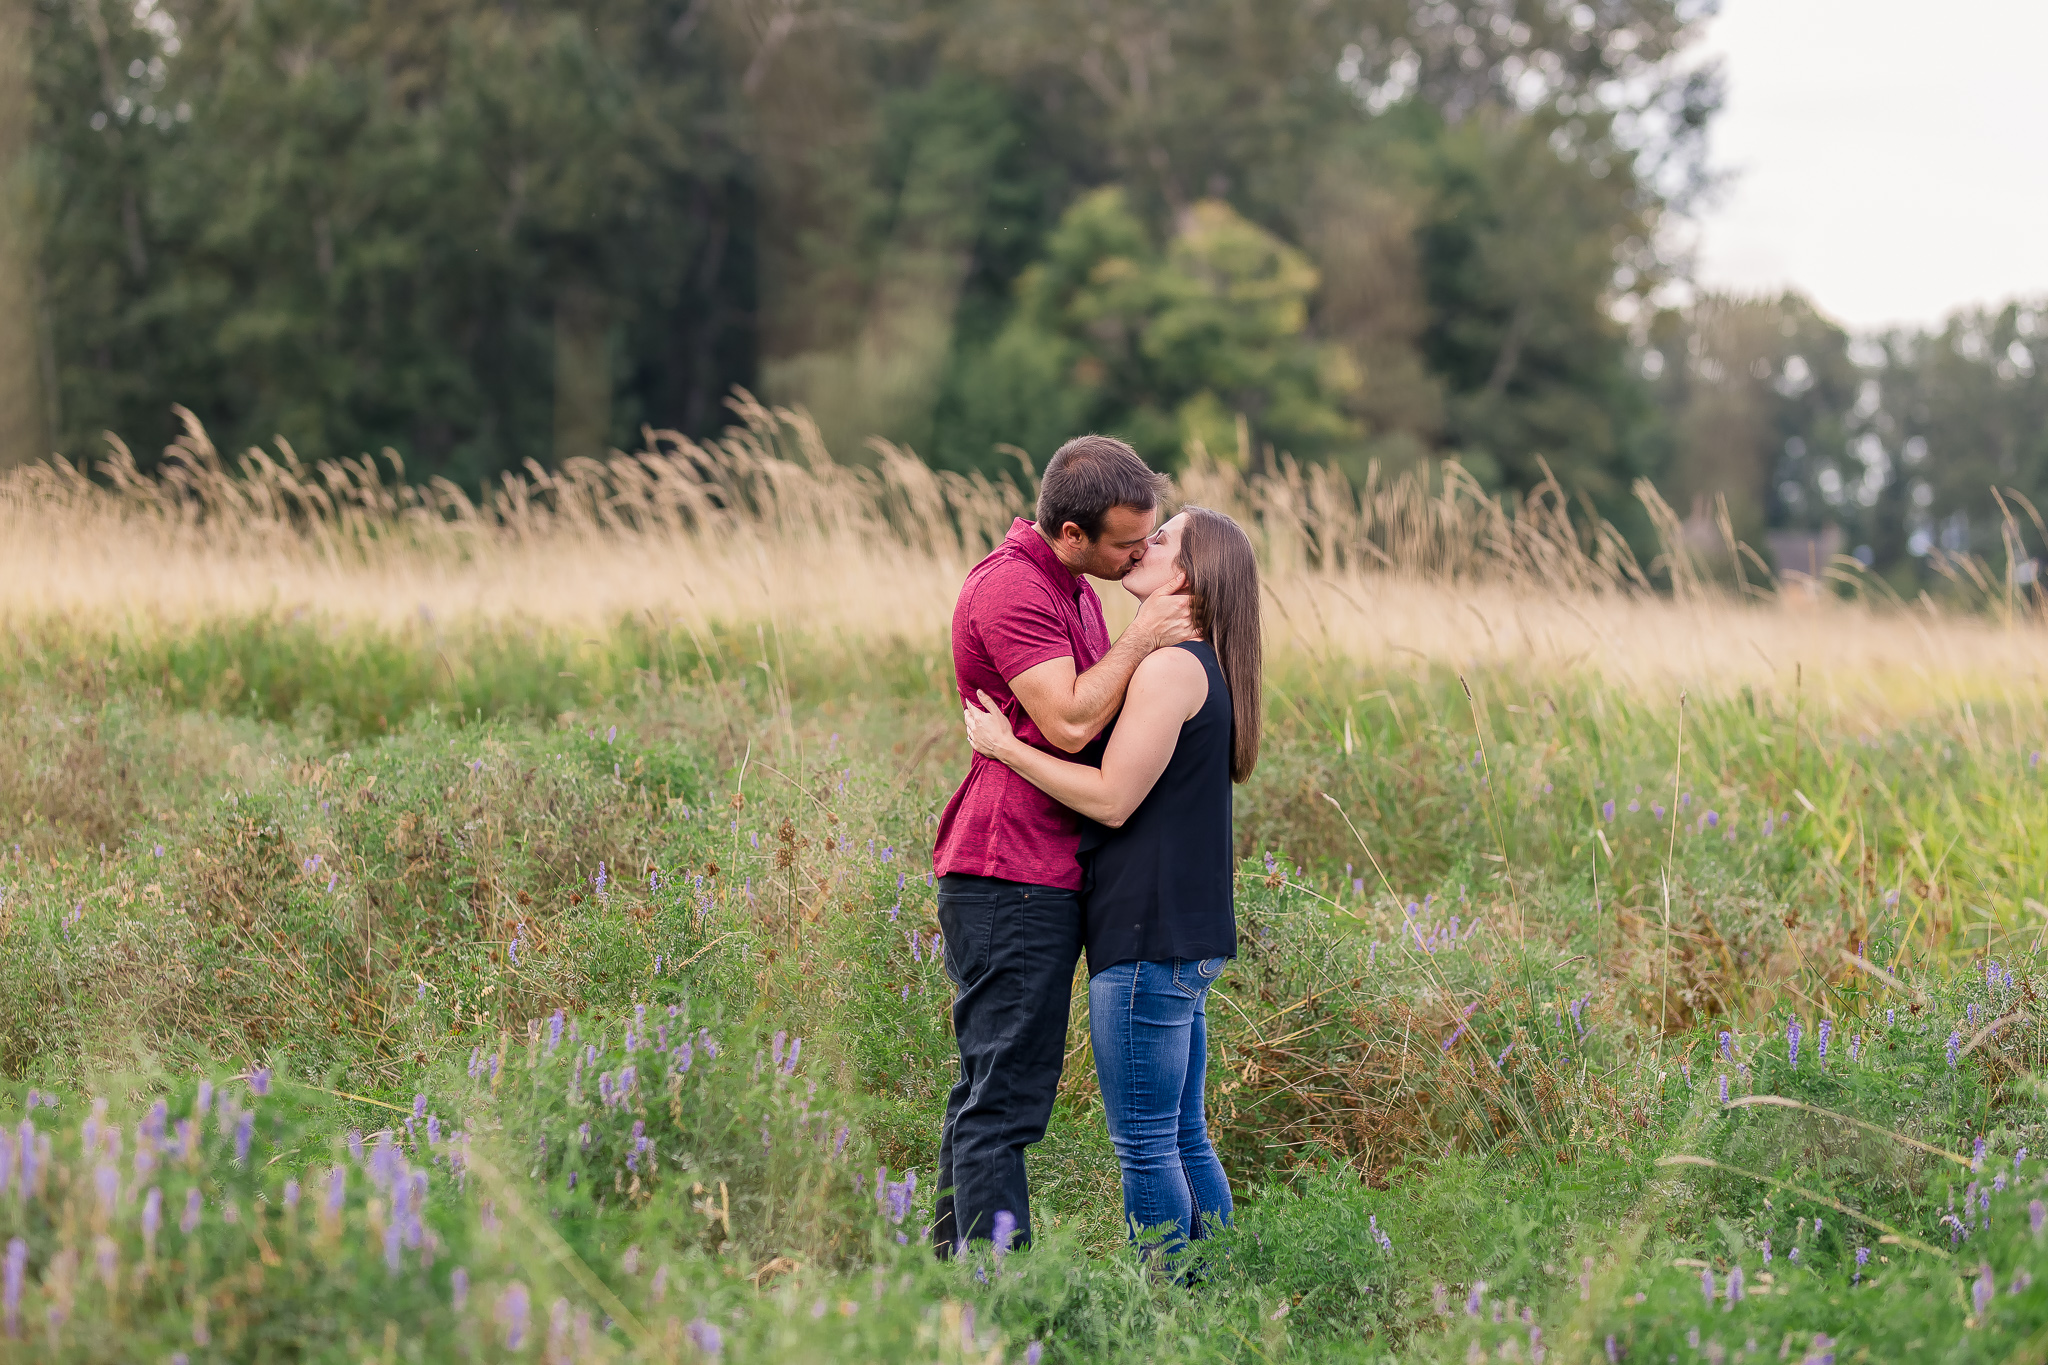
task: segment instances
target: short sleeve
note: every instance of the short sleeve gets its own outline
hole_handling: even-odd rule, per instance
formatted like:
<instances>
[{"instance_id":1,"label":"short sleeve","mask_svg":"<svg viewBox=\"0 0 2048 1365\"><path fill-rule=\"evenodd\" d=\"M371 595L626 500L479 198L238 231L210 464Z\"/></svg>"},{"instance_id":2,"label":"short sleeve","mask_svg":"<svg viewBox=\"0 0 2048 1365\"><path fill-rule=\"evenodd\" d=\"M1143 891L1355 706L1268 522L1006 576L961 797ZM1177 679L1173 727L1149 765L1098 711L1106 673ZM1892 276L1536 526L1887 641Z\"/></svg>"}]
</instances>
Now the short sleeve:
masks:
<instances>
[{"instance_id":1,"label":"short sleeve","mask_svg":"<svg viewBox=\"0 0 2048 1365\"><path fill-rule=\"evenodd\" d=\"M991 664L1006 683L1031 668L1050 659L1073 656L1075 651L1070 627L1040 574L1028 564L1008 565L988 575L978 587L972 617Z\"/></svg>"}]
</instances>

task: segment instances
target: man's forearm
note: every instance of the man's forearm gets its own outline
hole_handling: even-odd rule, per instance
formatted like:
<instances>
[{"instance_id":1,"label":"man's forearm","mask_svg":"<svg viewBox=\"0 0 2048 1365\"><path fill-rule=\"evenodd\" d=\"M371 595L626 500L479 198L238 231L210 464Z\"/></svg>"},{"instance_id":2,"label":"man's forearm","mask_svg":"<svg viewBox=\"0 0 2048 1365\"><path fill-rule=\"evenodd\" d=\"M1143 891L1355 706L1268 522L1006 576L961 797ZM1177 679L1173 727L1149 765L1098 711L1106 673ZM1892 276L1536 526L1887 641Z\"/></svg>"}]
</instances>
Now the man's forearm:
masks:
<instances>
[{"instance_id":1,"label":"man's forearm","mask_svg":"<svg viewBox=\"0 0 2048 1365\"><path fill-rule=\"evenodd\" d=\"M1072 730L1081 737L1067 752L1075 752L1098 735L1121 708L1130 681L1139 664L1152 652L1151 641L1138 639L1135 632L1126 631L1098 663L1075 679L1072 709L1067 717Z\"/></svg>"}]
</instances>

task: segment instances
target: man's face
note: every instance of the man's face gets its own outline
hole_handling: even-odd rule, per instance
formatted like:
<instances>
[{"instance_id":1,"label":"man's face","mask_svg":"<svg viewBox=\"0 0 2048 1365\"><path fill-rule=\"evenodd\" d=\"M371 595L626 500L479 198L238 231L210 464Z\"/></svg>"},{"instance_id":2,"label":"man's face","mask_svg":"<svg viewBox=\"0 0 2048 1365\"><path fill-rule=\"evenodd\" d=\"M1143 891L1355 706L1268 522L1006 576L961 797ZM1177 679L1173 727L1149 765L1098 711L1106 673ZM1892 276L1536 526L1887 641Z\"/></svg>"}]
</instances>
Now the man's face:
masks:
<instances>
[{"instance_id":1,"label":"man's face","mask_svg":"<svg viewBox=\"0 0 2048 1365\"><path fill-rule=\"evenodd\" d=\"M1105 516L1100 535L1091 541L1071 521L1063 527L1058 542L1059 556L1069 569L1109 581L1119 581L1143 560L1157 522L1157 508L1140 509L1118 505L1110 509Z\"/></svg>"}]
</instances>

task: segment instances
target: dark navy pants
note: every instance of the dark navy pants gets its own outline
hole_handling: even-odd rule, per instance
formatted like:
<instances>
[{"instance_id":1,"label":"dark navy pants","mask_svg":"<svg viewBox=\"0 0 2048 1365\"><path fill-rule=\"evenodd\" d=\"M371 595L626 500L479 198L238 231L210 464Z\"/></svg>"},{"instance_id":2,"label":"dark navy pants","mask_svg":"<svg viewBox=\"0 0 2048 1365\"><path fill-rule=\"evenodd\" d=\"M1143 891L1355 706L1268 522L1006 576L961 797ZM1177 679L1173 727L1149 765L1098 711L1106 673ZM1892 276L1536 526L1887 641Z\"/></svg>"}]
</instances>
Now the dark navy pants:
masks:
<instances>
[{"instance_id":1,"label":"dark navy pants","mask_svg":"<svg viewBox=\"0 0 2048 1365\"><path fill-rule=\"evenodd\" d=\"M1032 1237L1024 1149L1043 1138L1060 1081L1069 1016L1072 975L1082 947L1083 922L1077 892L998 879L950 874L939 878L937 912L944 938L945 967L956 989L953 1014L961 1072L949 1095L941 1137L934 1245L942 1257L969 1238L991 1239L997 1213L1007 1212L1017 1221L1013 1245L1026 1245Z\"/></svg>"}]
</instances>

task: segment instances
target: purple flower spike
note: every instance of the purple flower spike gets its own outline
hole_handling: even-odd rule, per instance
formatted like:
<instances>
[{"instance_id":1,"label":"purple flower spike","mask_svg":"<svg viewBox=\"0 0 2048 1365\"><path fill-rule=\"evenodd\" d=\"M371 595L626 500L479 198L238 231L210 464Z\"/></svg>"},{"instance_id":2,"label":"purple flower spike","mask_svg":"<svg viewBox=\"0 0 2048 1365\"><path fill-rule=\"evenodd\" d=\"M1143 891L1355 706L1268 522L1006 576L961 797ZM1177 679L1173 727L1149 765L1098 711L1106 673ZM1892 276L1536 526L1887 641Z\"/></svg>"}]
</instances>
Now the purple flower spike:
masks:
<instances>
[{"instance_id":1,"label":"purple flower spike","mask_svg":"<svg viewBox=\"0 0 2048 1365\"><path fill-rule=\"evenodd\" d=\"M788 1035L786 1031L778 1030L774 1035L772 1043L772 1061L774 1066L780 1070L784 1056Z\"/></svg>"},{"instance_id":2,"label":"purple flower spike","mask_svg":"<svg viewBox=\"0 0 2048 1365\"><path fill-rule=\"evenodd\" d=\"M1704 1299L1711 1305L1717 1297L1717 1290L1713 1270L1709 1267L1703 1269L1701 1273L1701 1287Z\"/></svg>"},{"instance_id":3,"label":"purple flower spike","mask_svg":"<svg viewBox=\"0 0 2048 1365\"><path fill-rule=\"evenodd\" d=\"M458 1266L450 1274L451 1308L459 1314L465 1309L469 1288L469 1275L464 1267Z\"/></svg>"},{"instance_id":4,"label":"purple flower spike","mask_svg":"<svg viewBox=\"0 0 2048 1365\"><path fill-rule=\"evenodd\" d=\"M1615 815L1615 803L1611 799L1602 804L1601 811L1603 821L1611 822Z\"/></svg>"},{"instance_id":5,"label":"purple flower spike","mask_svg":"<svg viewBox=\"0 0 2048 1365\"><path fill-rule=\"evenodd\" d=\"M301 1197L301 1187L299 1181L295 1179L288 1179L285 1184L282 1197L285 1209L289 1212L295 1212Z\"/></svg>"},{"instance_id":6,"label":"purple flower spike","mask_svg":"<svg viewBox=\"0 0 2048 1365\"><path fill-rule=\"evenodd\" d=\"M1972 1296L1975 1313L1981 1324L1989 1308L1996 1291L1995 1282L1988 1262L1980 1263L1980 1272L1973 1285Z\"/></svg>"},{"instance_id":7,"label":"purple flower spike","mask_svg":"<svg viewBox=\"0 0 2048 1365\"><path fill-rule=\"evenodd\" d=\"M189 1237L197 1230L201 1219L201 1193L196 1187L188 1190L184 1211L179 1225L181 1233Z\"/></svg>"},{"instance_id":8,"label":"purple flower spike","mask_svg":"<svg viewBox=\"0 0 2048 1365\"><path fill-rule=\"evenodd\" d=\"M1946 1047L1946 1056L1949 1067L1953 1069L1957 1066L1962 1040L1961 1031L1953 1031L1948 1040Z\"/></svg>"},{"instance_id":9,"label":"purple flower spike","mask_svg":"<svg viewBox=\"0 0 2048 1365\"><path fill-rule=\"evenodd\" d=\"M1799 1022L1796 1018L1788 1022L1786 1033L1788 1048L1788 1057L1791 1066L1796 1069L1798 1062L1798 1053L1803 1030Z\"/></svg>"},{"instance_id":10,"label":"purple flower spike","mask_svg":"<svg viewBox=\"0 0 2048 1365\"><path fill-rule=\"evenodd\" d=\"M1734 1304L1743 1300L1745 1296L1745 1280L1742 1268L1738 1265L1731 1269L1728 1279L1726 1294L1727 1302L1725 1311L1731 1311Z\"/></svg>"},{"instance_id":11,"label":"purple flower spike","mask_svg":"<svg viewBox=\"0 0 2048 1365\"><path fill-rule=\"evenodd\" d=\"M1026 1365L1041 1365L1043 1354L1043 1346L1039 1341L1034 1339L1027 1345L1024 1358Z\"/></svg>"},{"instance_id":12,"label":"purple flower spike","mask_svg":"<svg viewBox=\"0 0 2048 1365\"><path fill-rule=\"evenodd\" d=\"M792 1076L796 1068L803 1040L799 1037L793 1040L783 1068L783 1074Z\"/></svg>"},{"instance_id":13,"label":"purple flower spike","mask_svg":"<svg viewBox=\"0 0 2048 1365\"><path fill-rule=\"evenodd\" d=\"M1817 1051L1819 1059L1824 1066L1826 1061L1829 1041L1833 1028L1832 1021L1823 1019L1820 1023L1818 1028Z\"/></svg>"},{"instance_id":14,"label":"purple flower spike","mask_svg":"<svg viewBox=\"0 0 2048 1365\"><path fill-rule=\"evenodd\" d=\"M994 1255L998 1266L1010 1249L1011 1242L1017 1230L1017 1220L1009 1210L999 1210L995 1215L993 1229L993 1241Z\"/></svg>"},{"instance_id":15,"label":"purple flower spike","mask_svg":"<svg viewBox=\"0 0 2048 1365\"><path fill-rule=\"evenodd\" d=\"M269 1094L272 1077L272 1068L264 1067L253 1070L247 1078L247 1083L252 1095L259 1097L265 1097Z\"/></svg>"},{"instance_id":16,"label":"purple flower spike","mask_svg":"<svg viewBox=\"0 0 2048 1365\"><path fill-rule=\"evenodd\" d=\"M1718 1036L1720 1051L1724 1060L1733 1061L1732 1044L1732 1033L1723 1030Z\"/></svg>"},{"instance_id":17,"label":"purple flower spike","mask_svg":"<svg viewBox=\"0 0 2048 1365\"><path fill-rule=\"evenodd\" d=\"M4 1308L4 1329L7 1337L11 1339L20 1336L20 1301L23 1290L28 1249L26 1242L19 1236L9 1241L4 1262L4 1287L0 1287L0 1308Z\"/></svg>"},{"instance_id":18,"label":"purple flower spike","mask_svg":"<svg viewBox=\"0 0 2048 1365\"><path fill-rule=\"evenodd\" d=\"M235 1135L236 1164L246 1164L253 1134L254 1112L249 1110L244 1110L239 1114Z\"/></svg>"},{"instance_id":19,"label":"purple flower spike","mask_svg":"<svg viewBox=\"0 0 2048 1365\"><path fill-rule=\"evenodd\" d=\"M713 1359L717 1359L722 1352L723 1342L722 1333L718 1327L700 1316L685 1328L685 1334L698 1351Z\"/></svg>"},{"instance_id":20,"label":"purple flower spike","mask_svg":"<svg viewBox=\"0 0 2048 1365\"><path fill-rule=\"evenodd\" d=\"M496 1305L496 1320L503 1331L506 1348L515 1351L522 1349L529 1323L530 1301L526 1288L522 1283L514 1282L500 1296Z\"/></svg>"},{"instance_id":21,"label":"purple flower spike","mask_svg":"<svg viewBox=\"0 0 2048 1365\"><path fill-rule=\"evenodd\" d=\"M141 1220L141 1225L146 1246L153 1255L153 1243L160 1229L162 1221L162 1193L160 1188L152 1187L145 1195Z\"/></svg>"},{"instance_id":22,"label":"purple flower spike","mask_svg":"<svg viewBox=\"0 0 2048 1365\"><path fill-rule=\"evenodd\" d=\"M1720 819L1718 812L1709 809L1705 816L1705 823L1709 828L1718 826Z\"/></svg>"},{"instance_id":23,"label":"purple flower spike","mask_svg":"<svg viewBox=\"0 0 2048 1365\"><path fill-rule=\"evenodd\" d=\"M1487 1286L1485 1281L1476 1281L1472 1286L1469 1292L1465 1307L1465 1311L1468 1316L1477 1319L1480 1315L1483 1302L1484 1292Z\"/></svg>"},{"instance_id":24,"label":"purple flower spike","mask_svg":"<svg viewBox=\"0 0 2048 1365\"><path fill-rule=\"evenodd\" d=\"M1727 1077L1724 1073L1719 1079L1720 1100L1724 1107L1729 1103L1729 1083Z\"/></svg>"},{"instance_id":25,"label":"purple flower spike","mask_svg":"<svg viewBox=\"0 0 2048 1365\"><path fill-rule=\"evenodd\" d=\"M2039 1199L2030 1201L2028 1209L2031 1232L2038 1237L2048 1223L2048 1206Z\"/></svg>"}]
</instances>

